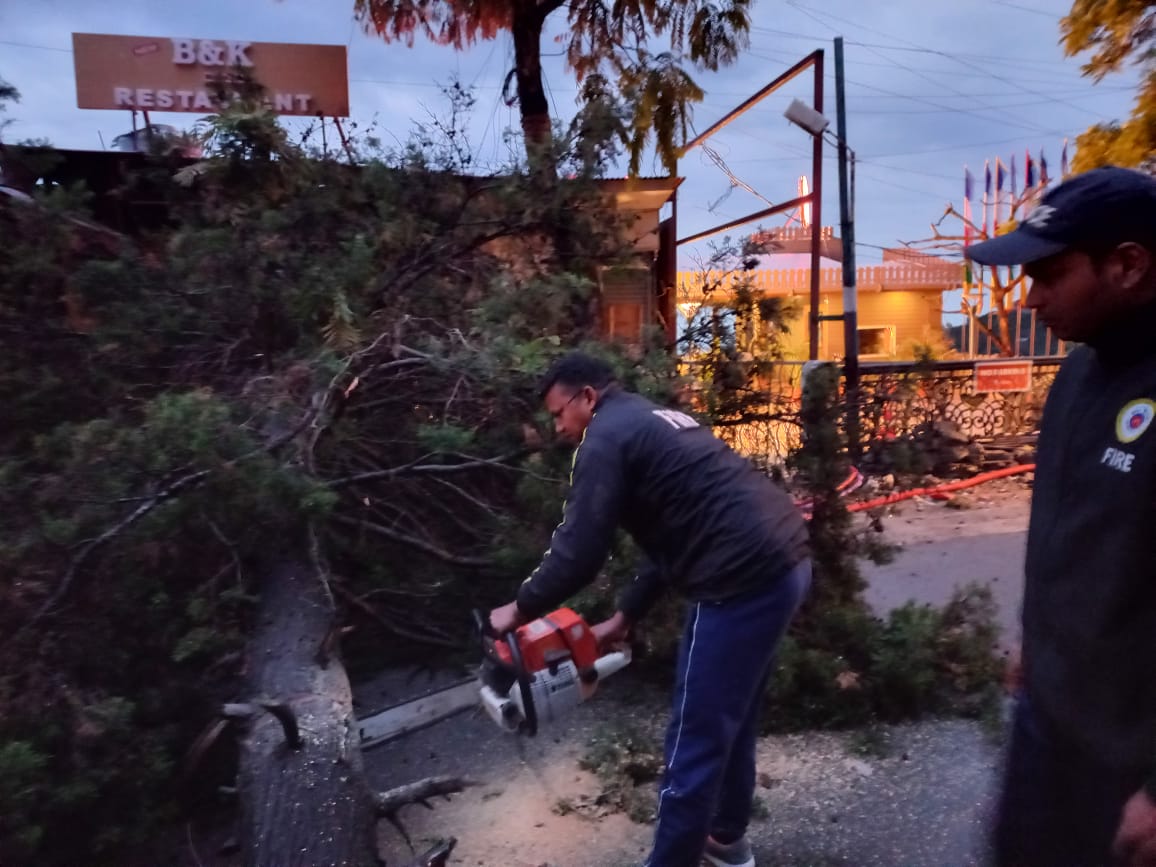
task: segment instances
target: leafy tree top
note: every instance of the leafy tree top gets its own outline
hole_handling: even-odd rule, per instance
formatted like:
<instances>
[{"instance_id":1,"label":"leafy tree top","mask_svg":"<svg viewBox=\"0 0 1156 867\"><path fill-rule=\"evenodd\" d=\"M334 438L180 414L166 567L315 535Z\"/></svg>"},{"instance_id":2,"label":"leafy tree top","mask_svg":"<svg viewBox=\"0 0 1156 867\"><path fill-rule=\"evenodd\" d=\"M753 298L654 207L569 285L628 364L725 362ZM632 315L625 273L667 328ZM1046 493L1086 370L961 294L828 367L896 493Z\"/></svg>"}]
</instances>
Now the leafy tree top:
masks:
<instances>
[{"instance_id":1,"label":"leafy tree top","mask_svg":"<svg viewBox=\"0 0 1156 867\"><path fill-rule=\"evenodd\" d=\"M1147 0L1075 0L1068 15L1060 21L1065 52L1070 56L1092 51L1091 57L1083 66L1084 73L1098 81L1132 63L1143 66L1144 73L1131 115L1126 121L1094 125L1079 137L1073 166L1079 172L1104 164L1151 167L1153 154L1156 150L1156 66L1153 62L1156 32L1156 4Z\"/></svg>"},{"instance_id":2,"label":"leafy tree top","mask_svg":"<svg viewBox=\"0 0 1156 867\"><path fill-rule=\"evenodd\" d=\"M355 16L366 28L389 42L400 41L412 47L419 31L433 42L461 50L480 40L495 39L501 32L510 32L514 39L516 68L510 73L516 80L527 144L549 141L549 108L542 91L540 38L544 22L553 12L566 6L567 29L562 37L567 65L580 84L596 75L616 85L616 94L625 104L629 122L621 137L630 150L630 173L637 173L644 148L652 139L664 167L673 174L681 141L685 139L692 104L701 100L704 93L690 74L690 68L710 72L735 62L748 43L750 0L617 0L609 4L596 0L578 0L564 5L560 0L501 2L497 0L355 0ZM587 100L592 92L606 97L602 87L582 91ZM668 41L664 50L657 47L660 40Z\"/></svg>"}]
</instances>

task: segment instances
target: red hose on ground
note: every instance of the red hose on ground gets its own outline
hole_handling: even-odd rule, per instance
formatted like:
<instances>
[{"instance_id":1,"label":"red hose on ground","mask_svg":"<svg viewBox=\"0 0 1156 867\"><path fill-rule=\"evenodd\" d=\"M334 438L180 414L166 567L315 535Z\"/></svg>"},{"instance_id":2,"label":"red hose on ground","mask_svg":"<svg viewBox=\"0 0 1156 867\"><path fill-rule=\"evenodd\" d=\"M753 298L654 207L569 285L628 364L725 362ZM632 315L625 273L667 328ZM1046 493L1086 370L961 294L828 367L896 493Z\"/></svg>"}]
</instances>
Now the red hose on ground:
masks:
<instances>
[{"instance_id":1,"label":"red hose on ground","mask_svg":"<svg viewBox=\"0 0 1156 867\"><path fill-rule=\"evenodd\" d=\"M1034 471L1036 464L1021 464L979 474L971 478L941 485L899 492L875 499L848 505L848 512L856 512L876 508L920 496L935 496L965 489L990 481L1015 475Z\"/></svg>"}]
</instances>

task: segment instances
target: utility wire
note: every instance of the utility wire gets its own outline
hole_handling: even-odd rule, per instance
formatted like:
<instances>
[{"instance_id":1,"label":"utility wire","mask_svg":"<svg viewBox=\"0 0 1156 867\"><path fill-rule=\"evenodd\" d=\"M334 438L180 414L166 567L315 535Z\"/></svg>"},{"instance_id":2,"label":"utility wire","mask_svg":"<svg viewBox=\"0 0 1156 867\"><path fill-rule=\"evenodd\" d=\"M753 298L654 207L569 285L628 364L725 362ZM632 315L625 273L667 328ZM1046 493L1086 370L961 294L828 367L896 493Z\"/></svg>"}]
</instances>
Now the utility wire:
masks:
<instances>
[{"instance_id":1,"label":"utility wire","mask_svg":"<svg viewBox=\"0 0 1156 867\"><path fill-rule=\"evenodd\" d=\"M995 74L953 53L949 59L973 69L979 70L983 75L1017 88L1042 99L1082 111L1079 107L1043 92L1024 87L1015 81ZM832 13L814 13L801 7L798 0L787 0L788 4L804 15L837 33L841 31L822 19L827 18L870 32L886 36L890 34ZM912 72L911 68L897 63L902 68ZM910 45L916 45L908 40L898 39ZM879 54L875 48L868 48L874 53ZM945 51L942 56L949 56Z\"/></svg>"},{"instance_id":2,"label":"utility wire","mask_svg":"<svg viewBox=\"0 0 1156 867\"><path fill-rule=\"evenodd\" d=\"M741 188L771 206L775 204L733 173L722 157L715 149L705 143L701 143L699 146L710 161L723 172L731 182L732 187Z\"/></svg>"},{"instance_id":3,"label":"utility wire","mask_svg":"<svg viewBox=\"0 0 1156 867\"><path fill-rule=\"evenodd\" d=\"M942 57L977 71L979 75L1005 84L1042 99L1082 111L1083 109L1051 94L1023 86L1024 79L1013 79L994 73L990 70L975 63L976 59L985 59L975 55L967 55L921 46L909 40L900 39L907 45L901 46L893 46L859 42L848 42L848 44L857 45L873 49L916 51ZM831 13L827 12L816 14L871 32L886 36L891 34ZM797 0L788 0L788 4L819 23L833 30L838 31L812 13L798 5ZM994 59L1000 61L1001 65L1008 66L1015 63L1015 58L986 56L986 59ZM1000 3L995 0L991 0L999 5L1005 5L1043 14L1049 14L1042 11L1006 2Z\"/></svg>"}]
</instances>

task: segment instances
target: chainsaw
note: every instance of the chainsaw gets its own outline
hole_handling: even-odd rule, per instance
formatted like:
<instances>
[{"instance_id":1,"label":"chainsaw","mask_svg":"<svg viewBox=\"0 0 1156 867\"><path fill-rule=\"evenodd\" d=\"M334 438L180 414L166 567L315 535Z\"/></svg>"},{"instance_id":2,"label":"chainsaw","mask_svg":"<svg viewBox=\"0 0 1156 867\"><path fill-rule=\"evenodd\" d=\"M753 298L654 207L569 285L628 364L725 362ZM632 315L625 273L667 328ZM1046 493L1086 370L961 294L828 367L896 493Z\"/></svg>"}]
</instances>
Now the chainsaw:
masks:
<instances>
[{"instance_id":1,"label":"chainsaw","mask_svg":"<svg viewBox=\"0 0 1156 867\"><path fill-rule=\"evenodd\" d=\"M483 658L479 673L481 703L494 722L507 731L535 736L540 722L549 723L561 719L573 708L593 695L600 681L629 664L631 657L628 649L599 655L596 637L583 618L568 608L561 608L500 637L495 635L486 617L479 611L474 612L475 625L483 647Z\"/></svg>"}]
</instances>

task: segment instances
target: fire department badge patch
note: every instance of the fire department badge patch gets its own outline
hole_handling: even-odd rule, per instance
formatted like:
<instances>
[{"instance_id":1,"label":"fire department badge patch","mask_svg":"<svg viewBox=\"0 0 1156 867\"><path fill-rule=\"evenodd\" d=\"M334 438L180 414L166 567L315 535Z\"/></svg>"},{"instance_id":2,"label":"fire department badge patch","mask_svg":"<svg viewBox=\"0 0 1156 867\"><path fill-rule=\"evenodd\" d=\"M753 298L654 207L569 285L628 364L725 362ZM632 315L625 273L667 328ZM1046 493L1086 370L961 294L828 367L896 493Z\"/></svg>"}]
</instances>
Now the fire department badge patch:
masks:
<instances>
[{"instance_id":1,"label":"fire department badge patch","mask_svg":"<svg viewBox=\"0 0 1156 867\"><path fill-rule=\"evenodd\" d=\"M1156 415L1156 402L1146 399L1138 399L1130 402L1124 406L1117 417L1116 434L1119 441L1126 444L1135 441L1148 429Z\"/></svg>"}]
</instances>

